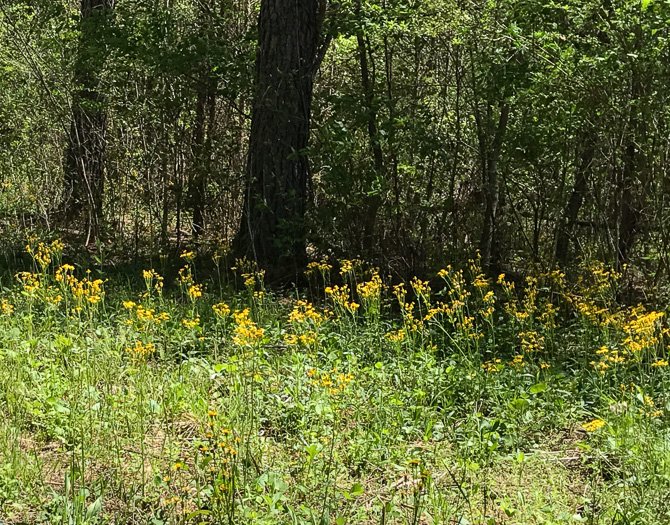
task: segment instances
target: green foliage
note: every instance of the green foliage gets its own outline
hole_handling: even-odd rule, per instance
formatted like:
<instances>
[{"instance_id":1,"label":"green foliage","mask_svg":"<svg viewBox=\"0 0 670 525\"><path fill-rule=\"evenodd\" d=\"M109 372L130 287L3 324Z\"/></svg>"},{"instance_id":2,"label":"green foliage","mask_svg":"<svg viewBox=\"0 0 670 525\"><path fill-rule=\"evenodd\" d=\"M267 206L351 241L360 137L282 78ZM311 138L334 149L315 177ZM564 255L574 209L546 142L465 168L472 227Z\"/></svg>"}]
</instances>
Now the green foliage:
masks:
<instances>
[{"instance_id":1,"label":"green foliage","mask_svg":"<svg viewBox=\"0 0 670 525\"><path fill-rule=\"evenodd\" d=\"M570 288L559 271L530 277L519 289L502 275L496 282L486 279L475 259L463 271L448 267L431 283L417 279L390 287L360 261L340 261L340 275L331 277L327 261L312 265L312 285L323 299L316 302L275 295L264 287L264 274L247 261L236 262L241 291L235 295L195 279L203 273L194 252L184 252L174 286L151 268L142 272L144 286L126 287L120 275L94 277L61 261L62 244L34 242L27 246L34 265L3 292L0 317L1 405L0 508L3 518L41 523L109 523L132 519L148 523L397 523L494 522L504 515L523 521L541 519L549 523L626 519L630 523L664 523L668 478L667 427L669 419L667 340L663 313L617 306L613 300L621 275L592 264L578 288Z\"/></svg>"}]
</instances>

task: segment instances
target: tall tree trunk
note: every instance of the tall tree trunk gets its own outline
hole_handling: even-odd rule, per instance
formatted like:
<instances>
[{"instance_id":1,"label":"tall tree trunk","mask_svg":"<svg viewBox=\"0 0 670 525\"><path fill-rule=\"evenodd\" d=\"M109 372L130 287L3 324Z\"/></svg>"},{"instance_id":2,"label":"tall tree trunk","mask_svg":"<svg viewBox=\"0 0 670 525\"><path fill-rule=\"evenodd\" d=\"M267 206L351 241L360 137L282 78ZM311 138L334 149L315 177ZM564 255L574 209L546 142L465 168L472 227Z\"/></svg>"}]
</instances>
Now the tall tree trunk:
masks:
<instances>
[{"instance_id":1,"label":"tall tree trunk","mask_svg":"<svg viewBox=\"0 0 670 525\"><path fill-rule=\"evenodd\" d=\"M498 209L500 198L499 163L500 153L508 122L510 109L509 104L503 104L500 109L497 126L493 118L493 107L490 103L487 107L486 123L482 122L481 112L476 112L476 116L479 138L479 145L483 179L482 184L485 202L484 217L479 247L483 268L490 273L495 273L500 263L494 249L499 241L496 237L496 223L498 219Z\"/></svg>"},{"instance_id":2,"label":"tall tree trunk","mask_svg":"<svg viewBox=\"0 0 670 525\"><path fill-rule=\"evenodd\" d=\"M69 218L84 213L86 217L89 241L91 237L96 238L101 234L103 215L104 170L105 159L107 116L104 107L105 97L99 90L99 83L106 56L102 42L114 4L114 0L81 0L80 15L80 29L81 33L74 74L74 81L77 87L73 95L72 118L68 148L65 157L65 172L66 212Z\"/></svg>"},{"instance_id":3,"label":"tall tree trunk","mask_svg":"<svg viewBox=\"0 0 670 525\"><path fill-rule=\"evenodd\" d=\"M251 256L258 264L283 276L295 275L306 263L306 229L304 219L307 201L307 183L310 172L308 160L305 150L308 144L314 74L319 65L320 5L319 0L262 0L259 20L259 49L257 59L256 97L254 101L247 168L248 182L240 228L236 240L236 253Z\"/></svg>"},{"instance_id":4,"label":"tall tree trunk","mask_svg":"<svg viewBox=\"0 0 670 525\"><path fill-rule=\"evenodd\" d=\"M371 78L368 62L369 45L363 32L359 31L357 35L357 41L363 93L365 99L368 137L373 158L376 175L384 178L384 171L383 152L379 140L377 126L377 112L374 106L374 78ZM374 246L374 233L378 211L381 204L381 199L379 195L373 192L364 197L365 207L365 218L363 228L363 248L369 256ZM357 5L356 13L360 15L360 0Z\"/></svg>"},{"instance_id":5,"label":"tall tree trunk","mask_svg":"<svg viewBox=\"0 0 670 525\"><path fill-rule=\"evenodd\" d=\"M198 90L196 106L196 117L193 138L193 153L194 161L192 175L189 181L189 195L193 217L193 234L197 239L206 229L207 191L208 178L211 168L211 155L210 151L212 128L215 120L216 102L216 81L207 70L205 80Z\"/></svg>"},{"instance_id":6,"label":"tall tree trunk","mask_svg":"<svg viewBox=\"0 0 670 525\"><path fill-rule=\"evenodd\" d=\"M583 145L580 150L576 174L572 192L564 210L557 234L555 252L555 259L558 263L560 267L565 267L569 259L570 240L587 190L588 180L595 154L595 147L593 134L591 130L588 130L582 134L580 142Z\"/></svg>"},{"instance_id":7,"label":"tall tree trunk","mask_svg":"<svg viewBox=\"0 0 670 525\"><path fill-rule=\"evenodd\" d=\"M644 156L640 151L640 144L644 142L645 134L644 124L640 116L639 101L643 94L642 80L637 65L633 63L632 70L630 101L630 115L628 129L628 139L623 158L623 168L619 185L620 197L617 228L618 232L616 262L618 271L622 269L623 265L627 263L638 232L641 213L641 198L636 191L636 186L640 186L640 173L643 169L644 161ZM635 39L633 53L637 54L641 51L642 29L638 24L635 29L636 38Z\"/></svg>"}]
</instances>

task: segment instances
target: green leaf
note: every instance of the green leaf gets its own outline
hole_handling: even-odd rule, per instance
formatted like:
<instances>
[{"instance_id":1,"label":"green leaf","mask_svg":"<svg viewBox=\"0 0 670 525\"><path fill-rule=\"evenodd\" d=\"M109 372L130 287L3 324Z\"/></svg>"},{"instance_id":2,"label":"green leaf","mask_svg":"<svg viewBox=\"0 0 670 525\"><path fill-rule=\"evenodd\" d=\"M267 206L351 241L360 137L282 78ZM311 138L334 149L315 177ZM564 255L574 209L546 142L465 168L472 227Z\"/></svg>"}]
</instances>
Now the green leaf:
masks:
<instances>
[{"instance_id":1,"label":"green leaf","mask_svg":"<svg viewBox=\"0 0 670 525\"><path fill-rule=\"evenodd\" d=\"M528 407L529 404L527 400L522 398L516 398L510 402L509 405L510 409L514 410L521 411Z\"/></svg>"},{"instance_id":2,"label":"green leaf","mask_svg":"<svg viewBox=\"0 0 670 525\"><path fill-rule=\"evenodd\" d=\"M87 507L86 512L86 520L89 521L98 514L99 514L102 509L102 496L99 496L96 500Z\"/></svg>"},{"instance_id":3,"label":"green leaf","mask_svg":"<svg viewBox=\"0 0 670 525\"><path fill-rule=\"evenodd\" d=\"M547 386L546 383L541 382L532 386L530 389L530 393L534 395L540 393L541 393L547 390Z\"/></svg>"},{"instance_id":4,"label":"green leaf","mask_svg":"<svg viewBox=\"0 0 670 525\"><path fill-rule=\"evenodd\" d=\"M641 3L641 7L642 11L646 11L650 4L651 4L651 0L642 0Z\"/></svg>"},{"instance_id":5,"label":"green leaf","mask_svg":"<svg viewBox=\"0 0 670 525\"><path fill-rule=\"evenodd\" d=\"M359 483L355 483L352 488L350 493L354 496L360 496L362 495L364 491L363 486Z\"/></svg>"}]
</instances>

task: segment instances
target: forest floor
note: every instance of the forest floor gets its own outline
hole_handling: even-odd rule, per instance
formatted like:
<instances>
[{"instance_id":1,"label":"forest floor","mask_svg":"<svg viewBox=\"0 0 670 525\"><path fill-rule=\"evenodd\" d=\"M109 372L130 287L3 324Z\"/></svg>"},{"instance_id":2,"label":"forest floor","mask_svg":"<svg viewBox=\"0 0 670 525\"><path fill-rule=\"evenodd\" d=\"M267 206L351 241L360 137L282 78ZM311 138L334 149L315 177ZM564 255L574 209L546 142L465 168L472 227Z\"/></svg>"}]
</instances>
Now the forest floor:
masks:
<instances>
[{"instance_id":1,"label":"forest floor","mask_svg":"<svg viewBox=\"0 0 670 525\"><path fill-rule=\"evenodd\" d=\"M199 279L198 262L192 253L184 253L174 287L163 286L168 269L139 271L137 276L110 275L62 264L60 242L30 246L34 267L4 281L0 318L0 411L0 519L1 523L88 524L256 523L263 524L383 524L614 523L667 524L670 520L670 399L665 314L642 307L619 307L614 300L619 275L598 264L585 268L585 278L572 288L559 272L530 277L518 287L504 277L487 280L474 260L462 271L446 267L432 280L386 286L376 271L357 261L342 261L336 275L325 261L310 265L310 302L296 293L278 296L264 287L263 273L244 260L236 263L237 282L227 282L224 271Z\"/></svg>"}]
</instances>

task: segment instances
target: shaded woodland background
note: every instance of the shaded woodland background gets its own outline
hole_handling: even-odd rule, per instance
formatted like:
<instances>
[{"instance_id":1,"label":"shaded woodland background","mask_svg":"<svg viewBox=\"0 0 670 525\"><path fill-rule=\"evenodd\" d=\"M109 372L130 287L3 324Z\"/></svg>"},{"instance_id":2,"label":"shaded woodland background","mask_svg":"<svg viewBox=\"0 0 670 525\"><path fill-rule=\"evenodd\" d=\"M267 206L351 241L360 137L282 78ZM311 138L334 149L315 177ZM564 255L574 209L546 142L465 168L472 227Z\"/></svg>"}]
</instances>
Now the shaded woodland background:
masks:
<instances>
[{"instance_id":1,"label":"shaded woodland background","mask_svg":"<svg viewBox=\"0 0 670 525\"><path fill-rule=\"evenodd\" d=\"M631 267L630 279L651 292L668 279L670 244L668 156L670 112L670 4L659 0L549 1L358 0L335 2L263 0L263 8L281 13L303 8L307 21L292 25L279 15L266 32L284 24L287 46L258 60L277 40L259 38L260 2L248 0L81 0L0 0L0 224L5 251L24 246L26 231L58 232L72 243L103 246L111 255L166 254L196 246L202 251L251 255L239 233L243 212L267 205L274 217L288 205L300 210L279 228L260 230L262 245L278 248L256 258L262 267L274 259L291 273L311 258L360 256L400 275L420 273L446 262L463 262L478 249L489 272L575 267L579 261L597 259L621 269ZM273 160L306 170L305 195L279 184L271 193L273 204L259 198L252 167L263 147L250 150L254 116L281 137L302 132L305 146ZM277 106L286 100L268 74L298 42L302 61L307 45L313 59L302 81L302 130L286 129ZM274 105L276 111L261 115L259 99ZM283 250L303 252L306 256L282 260Z\"/></svg>"}]
</instances>

